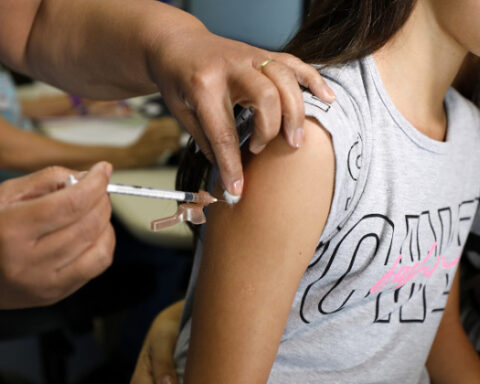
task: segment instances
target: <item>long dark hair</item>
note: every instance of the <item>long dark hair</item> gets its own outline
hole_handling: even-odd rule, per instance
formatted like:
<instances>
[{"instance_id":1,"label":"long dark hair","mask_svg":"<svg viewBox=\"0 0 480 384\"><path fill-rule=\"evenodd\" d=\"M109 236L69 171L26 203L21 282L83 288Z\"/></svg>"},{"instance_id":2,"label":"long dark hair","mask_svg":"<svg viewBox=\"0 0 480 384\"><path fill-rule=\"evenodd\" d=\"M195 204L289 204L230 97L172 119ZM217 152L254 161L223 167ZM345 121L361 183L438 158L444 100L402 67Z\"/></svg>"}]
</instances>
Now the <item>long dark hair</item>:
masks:
<instances>
[{"instance_id":1,"label":"long dark hair","mask_svg":"<svg viewBox=\"0 0 480 384\"><path fill-rule=\"evenodd\" d=\"M297 33L287 45L284 51L291 53L308 63L338 64L361 58L372 53L384 45L403 25L410 15L417 0L316 0L312 5L303 24ZM176 188L181 190L196 191L204 187L212 166L201 152L195 153L195 144L190 140L180 165L176 181Z\"/></svg>"},{"instance_id":2,"label":"long dark hair","mask_svg":"<svg viewBox=\"0 0 480 384\"><path fill-rule=\"evenodd\" d=\"M416 0L316 0L313 4L304 22L297 33L287 45L285 51L290 53L309 63L336 64L343 63L365 57L380 48L402 27L409 17L416 3Z\"/></svg>"}]
</instances>

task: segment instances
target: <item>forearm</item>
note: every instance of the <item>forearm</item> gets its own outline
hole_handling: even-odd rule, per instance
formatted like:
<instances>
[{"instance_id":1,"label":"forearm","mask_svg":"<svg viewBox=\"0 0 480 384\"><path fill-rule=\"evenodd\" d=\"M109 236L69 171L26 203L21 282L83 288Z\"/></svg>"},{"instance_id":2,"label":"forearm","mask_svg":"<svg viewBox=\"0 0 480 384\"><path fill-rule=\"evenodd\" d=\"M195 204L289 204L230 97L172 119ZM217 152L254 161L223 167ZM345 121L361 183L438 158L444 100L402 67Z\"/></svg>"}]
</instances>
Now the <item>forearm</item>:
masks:
<instances>
[{"instance_id":1,"label":"forearm","mask_svg":"<svg viewBox=\"0 0 480 384\"><path fill-rule=\"evenodd\" d=\"M27 117L34 120L43 119L41 118L56 116L62 116L76 113L76 111L72 104L72 102L68 95L64 94L60 94L60 95L43 97L38 99L32 99L20 100L22 114Z\"/></svg>"},{"instance_id":2,"label":"forearm","mask_svg":"<svg viewBox=\"0 0 480 384\"><path fill-rule=\"evenodd\" d=\"M60 165L71 168L82 170L86 169L95 163L102 160L108 160L117 167L128 167L130 159L126 154L124 148L96 146L84 146L65 143L50 139L34 133L21 131L0 120L0 135L2 139L0 142L0 168L11 170L28 171L26 172L35 171L51 165Z\"/></svg>"},{"instance_id":3,"label":"forearm","mask_svg":"<svg viewBox=\"0 0 480 384\"><path fill-rule=\"evenodd\" d=\"M454 383L462 384L475 383L480 381L480 361L478 356L467 337L460 321L459 314L459 281L458 272L453 283L445 312L438 330L427 361L427 367L433 384Z\"/></svg>"},{"instance_id":4,"label":"forearm","mask_svg":"<svg viewBox=\"0 0 480 384\"><path fill-rule=\"evenodd\" d=\"M35 77L60 87L74 94L95 98L116 99L157 91L157 87L150 77L149 58L153 54L160 58L167 53L163 52L164 44L170 44L170 38L183 33L193 33L206 29L196 18L173 7L151 0L104 0L100 3L95 0L70 1L66 0L42 0L38 9L25 48L25 53L18 64L22 69Z\"/></svg>"}]
</instances>

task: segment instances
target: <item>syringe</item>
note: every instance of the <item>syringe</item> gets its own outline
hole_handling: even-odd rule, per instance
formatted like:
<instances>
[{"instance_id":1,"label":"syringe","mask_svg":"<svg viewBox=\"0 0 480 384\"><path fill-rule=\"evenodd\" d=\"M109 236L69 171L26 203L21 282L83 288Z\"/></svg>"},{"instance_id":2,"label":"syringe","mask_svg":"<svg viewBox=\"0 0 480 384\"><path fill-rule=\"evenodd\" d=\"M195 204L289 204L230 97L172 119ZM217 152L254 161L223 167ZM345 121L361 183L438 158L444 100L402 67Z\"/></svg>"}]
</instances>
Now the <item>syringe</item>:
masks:
<instances>
[{"instance_id":1,"label":"syringe","mask_svg":"<svg viewBox=\"0 0 480 384\"><path fill-rule=\"evenodd\" d=\"M107 192L110 193L127 195L145 197L172 200L195 203L203 205L207 205L219 201L207 192L206 191L192 192L165 190L141 186L132 185L116 184L110 183L107 187ZM70 175L67 182L67 185L74 185L79 181L72 175Z\"/></svg>"}]
</instances>

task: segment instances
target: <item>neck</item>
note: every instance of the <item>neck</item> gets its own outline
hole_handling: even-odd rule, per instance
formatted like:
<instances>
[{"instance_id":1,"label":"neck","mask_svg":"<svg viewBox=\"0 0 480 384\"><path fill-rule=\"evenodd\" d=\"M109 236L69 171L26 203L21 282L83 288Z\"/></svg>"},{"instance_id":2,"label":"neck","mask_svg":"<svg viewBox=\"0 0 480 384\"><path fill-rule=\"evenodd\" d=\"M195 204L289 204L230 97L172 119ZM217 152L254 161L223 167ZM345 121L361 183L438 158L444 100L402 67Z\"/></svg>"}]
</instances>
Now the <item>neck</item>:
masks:
<instances>
[{"instance_id":1,"label":"neck","mask_svg":"<svg viewBox=\"0 0 480 384\"><path fill-rule=\"evenodd\" d=\"M436 20L433 12L426 1L419 0L410 18L398 33L383 47L373 55L385 87L389 95L398 109L416 128L435 139L443 140L445 135L447 120L443 104L444 98L458 71L467 52L443 29Z\"/></svg>"}]
</instances>

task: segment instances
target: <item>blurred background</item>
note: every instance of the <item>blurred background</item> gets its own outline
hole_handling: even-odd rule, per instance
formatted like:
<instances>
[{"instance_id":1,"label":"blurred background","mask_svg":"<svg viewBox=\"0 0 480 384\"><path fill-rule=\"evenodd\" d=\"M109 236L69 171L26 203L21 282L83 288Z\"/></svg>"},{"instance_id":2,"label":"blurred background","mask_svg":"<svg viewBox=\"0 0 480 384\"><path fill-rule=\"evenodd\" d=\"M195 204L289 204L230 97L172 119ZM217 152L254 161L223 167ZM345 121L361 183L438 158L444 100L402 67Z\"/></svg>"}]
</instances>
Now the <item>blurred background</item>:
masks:
<instances>
[{"instance_id":1,"label":"blurred background","mask_svg":"<svg viewBox=\"0 0 480 384\"><path fill-rule=\"evenodd\" d=\"M184 296L191 266L193 237L184 224L154 233L150 232L150 221L171 215L176 211L176 204L172 202L112 195L113 219L117 240L114 263L108 271L65 300L50 307L24 310L0 311L0 384L128 383L145 335L151 322L159 311ZM105 102L82 99L0 68L0 181L55 164L83 170L100 159L111 161L115 167L112 182L173 189L177 164L189 136L170 114L159 94L134 99ZM297 30L307 11L309 0L221 0L186 0L167 2L194 14L214 33L272 50L280 50ZM462 289L463 320L473 342L480 349L480 319L479 315L480 281L480 223L476 223L466 248L468 253L463 262ZM10 156L2 156L3 147L13 149Z\"/></svg>"}]
</instances>

